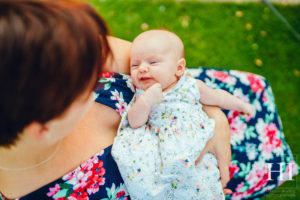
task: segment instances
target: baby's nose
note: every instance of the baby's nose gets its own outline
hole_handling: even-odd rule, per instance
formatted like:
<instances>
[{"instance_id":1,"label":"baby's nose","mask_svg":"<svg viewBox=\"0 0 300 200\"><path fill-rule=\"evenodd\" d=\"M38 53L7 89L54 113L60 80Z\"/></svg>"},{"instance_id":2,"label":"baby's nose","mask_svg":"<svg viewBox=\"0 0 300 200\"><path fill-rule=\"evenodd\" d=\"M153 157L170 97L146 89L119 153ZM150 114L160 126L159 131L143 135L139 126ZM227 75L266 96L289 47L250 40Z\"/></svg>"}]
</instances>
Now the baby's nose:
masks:
<instances>
[{"instance_id":1,"label":"baby's nose","mask_svg":"<svg viewBox=\"0 0 300 200\"><path fill-rule=\"evenodd\" d=\"M147 72L148 70L148 64L144 63L140 65L142 66L139 67L139 71L142 72Z\"/></svg>"}]
</instances>

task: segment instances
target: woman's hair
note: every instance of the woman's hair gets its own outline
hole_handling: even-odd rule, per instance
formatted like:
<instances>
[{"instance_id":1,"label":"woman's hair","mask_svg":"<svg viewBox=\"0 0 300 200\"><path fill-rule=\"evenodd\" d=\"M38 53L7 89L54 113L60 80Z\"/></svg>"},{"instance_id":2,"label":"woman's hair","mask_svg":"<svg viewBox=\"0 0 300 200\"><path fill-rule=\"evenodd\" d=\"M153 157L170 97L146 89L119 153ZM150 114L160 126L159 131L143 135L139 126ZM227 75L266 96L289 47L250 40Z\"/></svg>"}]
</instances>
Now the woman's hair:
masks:
<instances>
[{"instance_id":1,"label":"woman's hair","mask_svg":"<svg viewBox=\"0 0 300 200\"><path fill-rule=\"evenodd\" d=\"M92 91L91 84L96 84L98 75L110 51L106 37L108 31L104 22L93 8L86 3L70 1L45 1L23 0L1 0L0 3L0 146L9 147L15 143L23 129L32 122L44 123L63 114L71 104L77 98L88 90Z\"/></svg>"}]
</instances>

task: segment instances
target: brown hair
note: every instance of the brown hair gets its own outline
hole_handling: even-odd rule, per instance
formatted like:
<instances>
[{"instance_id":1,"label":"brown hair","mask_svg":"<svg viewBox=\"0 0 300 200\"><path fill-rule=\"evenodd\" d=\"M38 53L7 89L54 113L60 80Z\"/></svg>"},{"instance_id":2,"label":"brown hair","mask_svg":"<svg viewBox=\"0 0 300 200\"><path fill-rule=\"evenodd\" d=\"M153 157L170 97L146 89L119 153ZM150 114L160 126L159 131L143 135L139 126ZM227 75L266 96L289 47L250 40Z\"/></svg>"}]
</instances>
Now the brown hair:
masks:
<instances>
[{"instance_id":1,"label":"brown hair","mask_svg":"<svg viewBox=\"0 0 300 200\"><path fill-rule=\"evenodd\" d=\"M0 95L0 146L8 147L14 144L22 130L33 121L44 123L63 114L73 101L87 90L93 82L96 84L98 74L106 58L110 51L106 37L108 32L104 22L93 8L86 3L70 1L46 1L24 0L0 0Z\"/></svg>"}]
</instances>

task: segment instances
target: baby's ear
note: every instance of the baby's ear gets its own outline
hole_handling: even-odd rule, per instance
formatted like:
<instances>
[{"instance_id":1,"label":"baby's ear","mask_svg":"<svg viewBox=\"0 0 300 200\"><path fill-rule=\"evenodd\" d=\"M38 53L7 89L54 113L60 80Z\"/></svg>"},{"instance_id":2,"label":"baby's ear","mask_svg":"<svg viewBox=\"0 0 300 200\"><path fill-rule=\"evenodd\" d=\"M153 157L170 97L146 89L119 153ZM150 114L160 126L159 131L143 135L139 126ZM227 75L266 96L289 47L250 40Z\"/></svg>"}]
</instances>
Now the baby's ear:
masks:
<instances>
[{"instance_id":1,"label":"baby's ear","mask_svg":"<svg viewBox=\"0 0 300 200\"><path fill-rule=\"evenodd\" d=\"M175 74L177 77L181 77L183 74L185 70L186 62L184 58L182 58L178 60L177 65L177 69Z\"/></svg>"}]
</instances>

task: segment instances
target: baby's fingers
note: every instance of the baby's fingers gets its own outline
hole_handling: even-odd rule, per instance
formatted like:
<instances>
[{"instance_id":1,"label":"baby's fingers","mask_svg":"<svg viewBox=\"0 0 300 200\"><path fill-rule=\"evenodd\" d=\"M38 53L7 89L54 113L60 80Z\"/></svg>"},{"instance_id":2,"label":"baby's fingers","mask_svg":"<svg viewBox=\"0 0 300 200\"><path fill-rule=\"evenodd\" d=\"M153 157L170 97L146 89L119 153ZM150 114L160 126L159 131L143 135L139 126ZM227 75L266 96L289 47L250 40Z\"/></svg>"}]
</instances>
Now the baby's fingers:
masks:
<instances>
[{"instance_id":1,"label":"baby's fingers","mask_svg":"<svg viewBox=\"0 0 300 200\"><path fill-rule=\"evenodd\" d=\"M210 142L209 140L204 148L195 162L195 165L198 165L201 160L205 154L209 152Z\"/></svg>"},{"instance_id":2,"label":"baby's fingers","mask_svg":"<svg viewBox=\"0 0 300 200\"><path fill-rule=\"evenodd\" d=\"M229 161L228 163L227 159L221 158L222 159L218 158L217 157L220 174L220 177L223 189L225 187L229 180Z\"/></svg>"},{"instance_id":3,"label":"baby's fingers","mask_svg":"<svg viewBox=\"0 0 300 200\"><path fill-rule=\"evenodd\" d=\"M246 108L245 108L243 113L249 115L247 116L253 117L255 114L255 110L253 106L251 104L247 104Z\"/></svg>"},{"instance_id":4,"label":"baby's fingers","mask_svg":"<svg viewBox=\"0 0 300 200\"><path fill-rule=\"evenodd\" d=\"M225 195L232 194L232 190L225 188L224 187L223 192Z\"/></svg>"}]
</instances>

